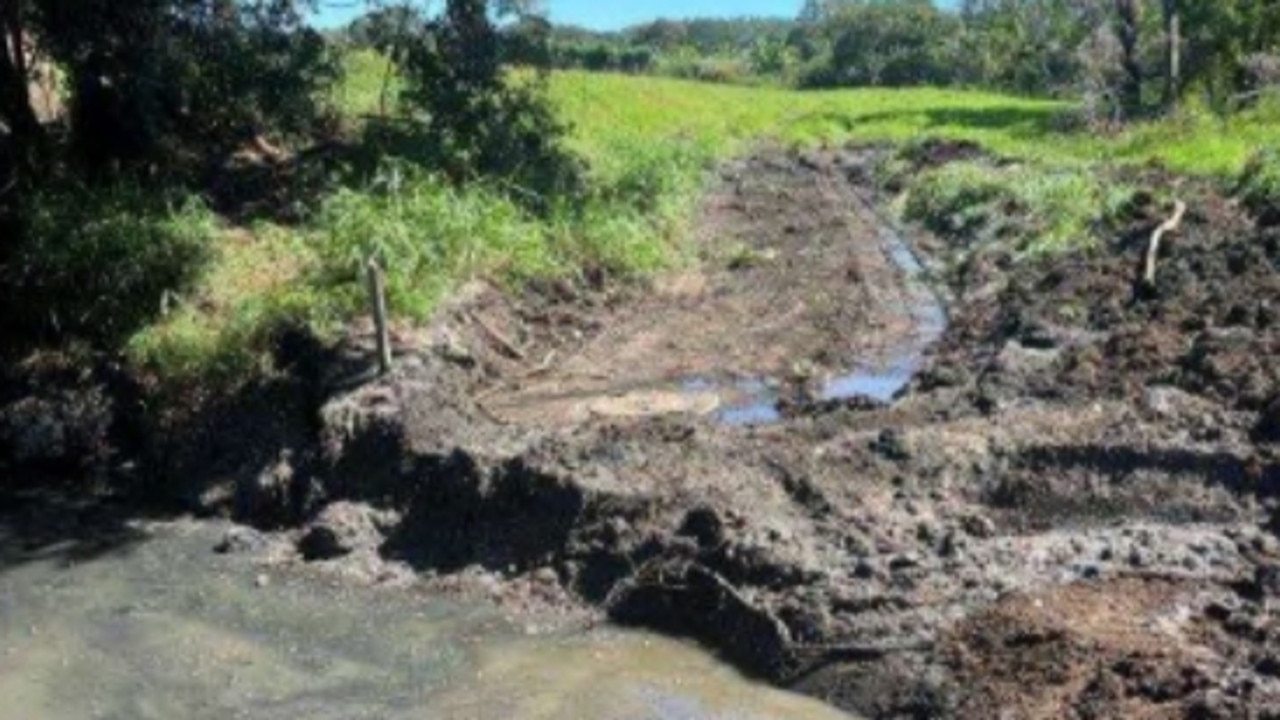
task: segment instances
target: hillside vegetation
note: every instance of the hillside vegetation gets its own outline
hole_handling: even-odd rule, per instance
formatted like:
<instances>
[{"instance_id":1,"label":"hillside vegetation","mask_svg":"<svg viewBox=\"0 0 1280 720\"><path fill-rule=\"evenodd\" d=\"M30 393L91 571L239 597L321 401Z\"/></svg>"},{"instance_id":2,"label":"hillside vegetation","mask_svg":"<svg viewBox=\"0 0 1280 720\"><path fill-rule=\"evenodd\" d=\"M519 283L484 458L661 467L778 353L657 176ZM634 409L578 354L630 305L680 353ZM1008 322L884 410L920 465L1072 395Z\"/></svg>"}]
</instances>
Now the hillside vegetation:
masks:
<instances>
[{"instance_id":1,"label":"hillside vegetation","mask_svg":"<svg viewBox=\"0 0 1280 720\"><path fill-rule=\"evenodd\" d=\"M323 201L318 212L297 228L266 224L250 229L253 240L222 244L193 296L169 317L137 334L129 344L134 358L166 378L238 378L261 365L264 342L281 323L306 322L322 332L334 329L365 308L357 267L372 247L387 257L393 313L403 322L424 319L457 284L479 277L502 283L573 274L596 267L620 276L640 275L694 258L696 250L684 244L685 230L709 167L761 142L808 147L854 142L885 142L913 145L931 137L974 142L994 154L1024 163L1017 173L974 163L909 180L919 191L906 210L925 224L964 210L965 191L977 187L995 198L1003 187L1052 221L1028 246L1061 250L1089 245L1090 227L1124 201L1132 187L1104 187L1109 165L1158 163L1176 171L1214 176L1229 184L1274 133L1277 115L1265 108L1225 119L1188 112L1174 119L1135 125L1109 136L1072 128L1073 105L980 92L926 88L807 91L708 84L677 79L559 71L550 78L551 97L570 130L568 146L585 160L591 187L585 210L554 209L541 217L529 214L500 192L483 185L457 189L409 167L386 166L377 182L365 189L345 190ZM377 113L386 66L377 56L362 54L348 60L349 76L335 96L352 122Z\"/></svg>"}]
</instances>

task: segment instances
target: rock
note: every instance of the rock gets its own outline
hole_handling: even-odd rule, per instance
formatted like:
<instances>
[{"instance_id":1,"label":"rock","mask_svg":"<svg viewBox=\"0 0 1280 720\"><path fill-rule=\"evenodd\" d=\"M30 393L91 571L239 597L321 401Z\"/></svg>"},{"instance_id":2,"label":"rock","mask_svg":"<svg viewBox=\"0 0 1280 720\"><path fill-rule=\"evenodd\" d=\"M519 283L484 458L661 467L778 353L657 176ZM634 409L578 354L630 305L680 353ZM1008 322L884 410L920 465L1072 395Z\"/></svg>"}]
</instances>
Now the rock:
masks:
<instances>
[{"instance_id":1,"label":"rock","mask_svg":"<svg viewBox=\"0 0 1280 720\"><path fill-rule=\"evenodd\" d=\"M261 470L256 476L242 480L237 486L235 492L235 512L238 520L261 525L277 525L283 523L289 514L292 502L295 473L291 450L282 450L276 461Z\"/></svg>"},{"instance_id":2,"label":"rock","mask_svg":"<svg viewBox=\"0 0 1280 720\"><path fill-rule=\"evenodd\" d=\"M916 553L908 553L898 556L892 559L889 564L890 571L899 572L917 568L921 566L921 559Z\"/></svg>"},{"instance_id":3,"label":"rock","mask_svg":"<svg viewBox=\"0 0 1280 720\"><path fill-rule=\"evenodd\" d=\"M1144 389L1141 398L1141 408L1153 417L1167 419L1178 414L1180 409L1192 404L1188 401L1188 394L1177 388L1166 386L1152 386Z\"/></svg>"},{"instance_id":4,"label":"rock","mask_svg":"<svg viewBox=\"0 0 1280 720\"><path fill-rule=\"evenodd\" d=\"M375 549L383 543L383 535L381 529L389 523L381 513L366 505L347 502L338 502L329 506L317 517L299 543L299 549L308 561L329 560L348 555L359 550Z\"/></svg>"},{"instance_id":5,"label":"rock","mask_svg":"<svg viewBox=\"0 0 1280 720\"><path fill-rule=\"evenodd\" d=\"M961 521L961 526L966 533L975 538L982 539L989 539L995 536L997 532L996 522L985 516L975 514L964 517Z\"/></svg>"},{"instance_id":6,"label":"rock","mask_svg":"<svg viewBox=\"0 0 1280 720\"><path fill-rule=\"evenodd\" d=\"M877 439L873 444L873 449L887 459L897 462L909 460L911 455L902 432L896 429L889 428L882 431Z\"/></svg>"},{"instance_id":7,"label":"rock","mask_svg":"<svg viewBox=\"0 0 1280 720\"><path fill-rule=\"evenodd\" d=\"M214 548L214 552L219 554L252 555L263 554L270 546L270 540L262 533L249 527L236 526L227 530L222 539Z\"/></svg>"},{"instance_id":8,"label":"rock","mask_svg":"<svg viewBox=\"0 0 1280 720\"><path fill-rule=\"evenodd\" d=\"M1273 678L1280 678L1280 655L1274 654L1269 654L1262 658L1255 666L1255 671L1261 675Z\"/></svg>"},{"instance_id":9,"label":"rock","mask_svg":"<svg viewBox=\"0 0 1280 720\"><path fill-rule=\"evenodd\" d=\"M1258 566L1255 570L1254 582L1260 595L1264 597L1280 598L1280 565L1274 564L1266 564Z\"/></svg>"},{"instance_id":10,"label":"rock","mask_svg":"<svg viewBox=\"0 0 1280 720\"><path fill-rule=\"evenodd\" d=\"M101 464L109 452L113 410L112 403L99 387L68 388L25 397L0 407L0 453L16 464L55 464L78 468L86 468Z\"/></svg>"}]
</instances>

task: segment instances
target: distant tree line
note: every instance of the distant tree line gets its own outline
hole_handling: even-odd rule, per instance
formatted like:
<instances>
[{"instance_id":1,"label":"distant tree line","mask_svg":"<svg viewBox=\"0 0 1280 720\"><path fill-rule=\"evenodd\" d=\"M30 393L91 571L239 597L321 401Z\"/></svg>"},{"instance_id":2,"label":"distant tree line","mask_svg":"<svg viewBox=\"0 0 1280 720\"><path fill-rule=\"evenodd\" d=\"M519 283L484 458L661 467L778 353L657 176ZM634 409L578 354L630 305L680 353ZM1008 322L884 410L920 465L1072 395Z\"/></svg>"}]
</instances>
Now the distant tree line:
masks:
<instances>
[{"instance_id":1,"label":"distant tree line","mask_svg":"<svg viewBox=\"0 0 1280 720\"><path fill-rule=\"evenodd\" d=\"M963 0L955 10L943 10L928 0L807 0L789 42L801 55L800 84L808 86L878 86L951 85L977 87L1041 96L1083 97L1091 109L1119 117L1132 117L1172 108L1190 93L1225 111L1280 83L1280 3L1269 0Z\"/></svg>"},{"instance_id":2,"label":"distant tree line","mask_svg":"<svg viewBox=\"0 0 1280 720\"><path fill-rule=\"evenodd\" d=\"M1084 98L1086 109L1100 117L1129 118L1169 109L1191 94L1224 111L1249 103L1280 82L1280 4L1272 0L966 0L946 9L929 0L807 0L796 18L664 19L614 32L598 32L527 17L499 28L506 62L570 69L655 74L727 82L769 81L806 87L895 87L927 85L977 87L1037 96ZM393 10L355 22L346 34L353 43L371 45L397 23Z\"/></svg>"}]
</instances>

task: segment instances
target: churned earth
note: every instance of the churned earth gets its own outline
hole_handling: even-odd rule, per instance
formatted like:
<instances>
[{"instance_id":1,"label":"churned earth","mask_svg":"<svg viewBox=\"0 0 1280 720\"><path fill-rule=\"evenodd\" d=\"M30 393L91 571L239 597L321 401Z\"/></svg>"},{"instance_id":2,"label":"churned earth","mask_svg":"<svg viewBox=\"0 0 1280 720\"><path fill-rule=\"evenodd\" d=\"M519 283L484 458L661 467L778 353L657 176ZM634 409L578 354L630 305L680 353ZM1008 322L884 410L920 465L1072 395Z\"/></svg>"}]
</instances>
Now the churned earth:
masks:
<instances>
[{"instance_id":1,"label":"churned earth","mask_svg":"<svg viewBox=\"0 0 1280 720\"><path fill-rule=\"evenodd\" d=\"M603 277L537 287L512 298L482 284L470 287L425 330L398 333L396 373L370 381L371 341L365 329L333 349L296 336L281 344L290 375L163 428L147 451L186 502L270 530L288 549L278 558L373 584L413 580L445 594L489 599L512 613L568 625L595 617L697 639L745 671L869 718L1280 718L1280 517L1276 513L1280 321L1280 229L1250 215L1209 185L1179 185L1191 212L1160 258L1155 288L1139 284L1147 240L1166 209L1138 201L1109 243L1065 258L1026 259L897 226L872 180L884 150L854 148L805 153L768 149L722 168L700 214L698 268L673 272L644 287L620 286ZM920 163L972 155L961 148L940 148ZM233 554L242 543L231 532L222 547Z\"/></svg>"}]
</instances>

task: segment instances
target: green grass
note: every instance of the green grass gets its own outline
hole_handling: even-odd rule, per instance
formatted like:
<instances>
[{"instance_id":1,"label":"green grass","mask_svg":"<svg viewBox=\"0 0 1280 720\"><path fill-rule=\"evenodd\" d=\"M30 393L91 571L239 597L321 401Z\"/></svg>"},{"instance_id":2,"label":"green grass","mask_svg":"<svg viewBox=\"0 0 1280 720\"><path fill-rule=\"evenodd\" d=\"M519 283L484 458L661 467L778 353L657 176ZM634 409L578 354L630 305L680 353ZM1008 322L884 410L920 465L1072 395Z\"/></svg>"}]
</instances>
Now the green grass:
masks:
<instances>
[{"instance_id":1,"label":"green grass","mask_svg":"<svg viewBox=\"0 0 1280 720\"><path fill-rule=\"evenodd\" d=\"M1050 168L1028 163L998 166L982 161L959 161L925 172L912 183L904 205L904 217L921 223L940 236L955 239L967 245L999 243L1024 256L1090 248L1098 239L1098 231L1133 201L1137 188L1114 182L1083 165Z\"/></svg>"},{"instance_id":2,"label":"green grass","mask_svg":"<svg viewBox=\"0 0 1280 720\"><path fill-rule=\"evenodd\" d=\"M943 89L874 89L799 91L779 88L715 85L674 79L570 72L553 75L552 95L575 125L574 145L593 161L608 163L616 145L681 140L707 148L720 159L762 141L804 146L851 142L900 142L927 137L971 140L1002 156L1065 163L1145 163L1156 159L1175 171L1229 176L1239 172L1256 149L1274 143L1279 121L1274 111L1245 114L1224 120L1196 111L1179 120L1136 125L1111 137L1067 129L1072 105L979 92Z\"/></svg>"},{"instance_id":3,"label":"green grass","mask_svg":"<svg viewBox=\"0 0 1280 720\"><path fill-rule=\"evenodd\" d=\"M1194 113L1172 122L1136 126L1111 138L1065 129L1072 108L1068 104L943 89L811 91L720 85L661 78L567 72L551 76L550 96L573 128L567 143L588 165L588 195L573 207L557 206L543 216L530 216L501 192L477 185L461 191L422 172L387 165L378 183L333 194L310 221L300 228L259 227L226 240L186 304L135 336L129 346L134 359L166 377L242 377L264 369L262 358L274 328L286 322L304 322L325 331L364 309L360 263L375 254L388 268L392 313L401 320L424 321L458 284L477 277L513 284L539 277L571 275L586 267L603 267L618 275L640 275L681 262L691 255L684 241L709 166L762 143L809 147L858 141L904 144L930 137L975 141L994 154L1020 160L1006 167L960 162L909 180L906 211L944 232L1010 242L1024 255L1088 246L1095 230L1131 193L1130 187L1109 185L1106 170L1115 164L1160 162L1177 171L1235 178L1257 148L1273 141L1275 113L1257 112L1224 121ZM354 127L364 115L377 113L386 64L376 55L358 52L347 59L349 79L333 98ZM1273 164L1254 172L1259 188L1277 188ZM999 219L1006 205L1020 209L1016 223Z\"/></svg>"}]
</instances>

